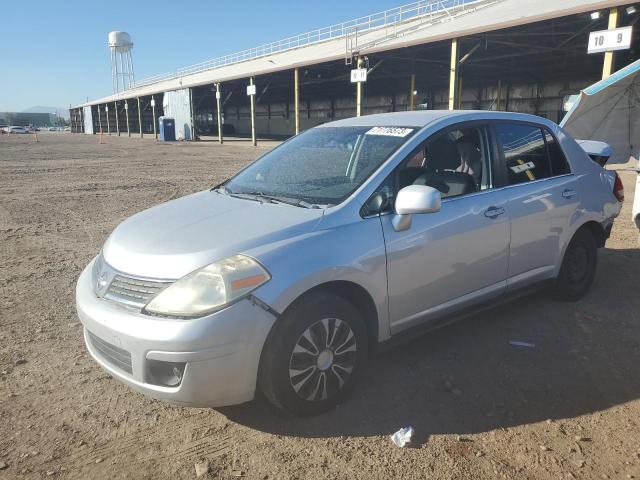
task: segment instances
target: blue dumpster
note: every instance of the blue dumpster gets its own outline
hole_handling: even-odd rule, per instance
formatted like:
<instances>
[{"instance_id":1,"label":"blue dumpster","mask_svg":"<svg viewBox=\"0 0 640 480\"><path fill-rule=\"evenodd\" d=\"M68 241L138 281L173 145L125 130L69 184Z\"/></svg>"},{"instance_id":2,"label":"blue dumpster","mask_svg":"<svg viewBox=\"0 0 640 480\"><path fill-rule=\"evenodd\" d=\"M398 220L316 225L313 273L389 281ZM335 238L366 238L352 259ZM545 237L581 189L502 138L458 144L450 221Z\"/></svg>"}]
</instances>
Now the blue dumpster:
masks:
<instances>
[{"instance_id":1,"label":"blue dumpster","mask_svg":"<svg viewBox=\"0 0 640 480\"><path fill-rule=\"evenodd\" d=\"M162 116L159 119L159 141L176 141L175 130L175 122L174 118Z\"/></svg>"}]
</instances>

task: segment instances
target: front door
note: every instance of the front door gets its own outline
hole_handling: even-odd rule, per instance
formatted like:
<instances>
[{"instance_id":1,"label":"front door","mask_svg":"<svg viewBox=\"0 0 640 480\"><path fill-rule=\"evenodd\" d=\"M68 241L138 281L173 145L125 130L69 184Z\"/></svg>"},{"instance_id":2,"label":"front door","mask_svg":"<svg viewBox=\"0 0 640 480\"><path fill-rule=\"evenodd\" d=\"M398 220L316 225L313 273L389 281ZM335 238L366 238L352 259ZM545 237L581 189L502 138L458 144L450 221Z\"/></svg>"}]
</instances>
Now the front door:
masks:
<instances>
[{"instance_id":1,"label":"front door","mask_svg":"<svg viewBox=\"0 0 640 480\"><path fill-rule=\"evenodd\" d=\"M387 270L391 334L499 294L504 291L507 272L510 221L505 190L493 189L492 164L495 153L488 130L484 125L473 124L453 127L434 135L413 153L397 170L396 191L409 184L429 185L440 190L443 198L441 211L434 213L413 215L411 227L403 231L396 231L392 224L393 213L381 216L387 255Z\"/></svg>"}]
</instances>

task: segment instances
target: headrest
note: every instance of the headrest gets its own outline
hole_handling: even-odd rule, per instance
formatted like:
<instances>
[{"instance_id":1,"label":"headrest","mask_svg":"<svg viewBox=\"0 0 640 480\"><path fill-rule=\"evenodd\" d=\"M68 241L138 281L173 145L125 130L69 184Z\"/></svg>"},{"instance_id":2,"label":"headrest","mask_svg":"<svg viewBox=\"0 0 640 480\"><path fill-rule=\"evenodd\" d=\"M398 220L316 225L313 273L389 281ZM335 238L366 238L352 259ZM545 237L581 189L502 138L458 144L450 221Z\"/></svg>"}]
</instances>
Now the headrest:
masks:
<instances>
[{"instance_id":1,"label":"headrest","mask_svg":"<svg viewBox=\"0 0 640 480\"><path fill-rule=\"evenodd\" d=\"M469 164L474 160L478 159L480 157L480 153L474 144L470 142L464 142L464 141L456 144L457 149L459 153L463 160L466 160Z\"/></svg>"},{"instance_id":2,"label":"headrest","mask_svg":"<svg viewBox=\"0 0 640 480\"><path fill-rule=\"evenodd\" d=\"M438 170L438 171L446 169L453 170L457 168L461 165L461 159L454 143L445 135L441 137L427 147L427 165L430 170Z\"/></svg>"}]
</instances>

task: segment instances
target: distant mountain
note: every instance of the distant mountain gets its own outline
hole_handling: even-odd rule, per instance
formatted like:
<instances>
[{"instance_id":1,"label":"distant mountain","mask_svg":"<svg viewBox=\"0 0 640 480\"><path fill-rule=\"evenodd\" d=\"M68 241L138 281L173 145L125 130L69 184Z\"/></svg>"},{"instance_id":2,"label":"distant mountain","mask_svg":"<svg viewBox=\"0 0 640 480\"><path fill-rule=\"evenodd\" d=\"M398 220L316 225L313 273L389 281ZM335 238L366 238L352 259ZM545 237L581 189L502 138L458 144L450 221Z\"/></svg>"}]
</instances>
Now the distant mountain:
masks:
<instances>
[{"instance_id":1,"label":"distant mountain","mask_svg":"<svg viewBox=\"0 0 640 480\"><path fill-rule=\"evenodd\" d=\"M24 113L48 113L52 114L57 112L60 116L66 119L69 119L69 111L67 108L61 107L34 106L33 106L22 111Z\"/></svg>"}]
</instances>

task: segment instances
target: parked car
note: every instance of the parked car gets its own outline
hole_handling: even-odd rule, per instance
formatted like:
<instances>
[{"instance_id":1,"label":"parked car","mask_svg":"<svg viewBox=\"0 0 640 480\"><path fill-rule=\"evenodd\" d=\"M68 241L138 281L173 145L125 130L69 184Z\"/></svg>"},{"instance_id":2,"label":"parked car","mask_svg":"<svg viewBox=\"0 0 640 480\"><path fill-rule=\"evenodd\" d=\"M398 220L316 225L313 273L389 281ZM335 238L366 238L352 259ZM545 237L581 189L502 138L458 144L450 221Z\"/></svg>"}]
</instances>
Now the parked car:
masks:
<instances>
[{"instance_id":1,"label":"parked car","mask_svg":"<svg viewBox=\"0 0 640 480\"><path fill-rule=\"evenodd\" d=\"M181 405L219 406L251 401L258 387L272 403L296 414L312 416L341 402L361 374L369 356L383 344L447 324L461 314L540 285L550 285L556 297L575 301L587 294L596 273L597 248L604 246L623 201L622 185L616 173L604 170L562 129L548 120L520 113L422 111L365 116L325 124L293 137L214 188L150 208L125 220L110 235L98 256L83 270L77 285L77 309L89 353L110 374L140 392Z\"/></svg>"},{"instance_id":2,"label":"parked car","mask_svg":"<svg viewBox=\"0 0 640 480\"><path fill-rule=\"evenodd\" d=\"M25 127L21 126L11 126L9 127L8 128L8 133L13 134L26 134L30 133L29 129Z\"/></svg>"}]
</instances>

